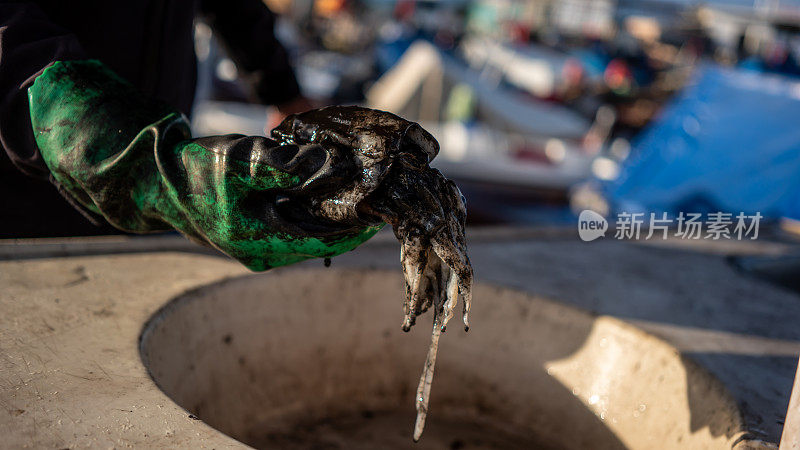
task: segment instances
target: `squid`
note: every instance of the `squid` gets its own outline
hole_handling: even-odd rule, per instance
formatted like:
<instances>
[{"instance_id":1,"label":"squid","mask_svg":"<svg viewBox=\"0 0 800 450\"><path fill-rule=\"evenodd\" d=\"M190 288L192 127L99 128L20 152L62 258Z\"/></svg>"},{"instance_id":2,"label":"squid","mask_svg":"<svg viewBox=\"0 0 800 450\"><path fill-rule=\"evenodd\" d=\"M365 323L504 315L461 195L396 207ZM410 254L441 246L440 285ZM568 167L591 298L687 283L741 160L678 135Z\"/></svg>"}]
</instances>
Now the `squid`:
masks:
<instances>
[{"instance_id":1,"label":"squid","mask_svg":"<svg viewBox=\"0 0 800 450\"><path fill-rule=\"evenodd\" d=\"M393 195L375 198L372 205L379 211L379 216L392 225L396 236L401 243L401 264L405 280L406 293L403 305L402 329L407 332L415 325L417 317L429 310L433 309L433 325L431 341L416 393L415 402L417 414L413 435L414 442L419 440L425 425L440 336L455 313L459 297L462 301L461 313L465 331L469 331L469 313L471 305L473 272L467 252L465 237L466 212L464 199L456 185L434 169L428 168L420 172L401 172L398 180L390 180L387 186ZM402 208L396 199L415 198L416 202L409 202Z\"/></svg>"},{"instance_id":2,"label":"squid","mask_svg":"<svg viewBox=\"0 0 800 450\"><path fill-rule=\"evenodd\" d=\"M401 266L405 281L402 329L408 331L415 325L417 317L432 309L433 321L431 340L416 393L415 404L417 414L412 439L418 442L424 430L440 337L455 313L460 298L462 305L461 314L465 331L469 331L469 314L472 298L473 271L467 252L465 229L466 215L466 202L456 184L429 166L439 149L437 141L419 125L387 112L352 106L335 106L314 110L289 117L272 132L273 138L288 144L318 144L328 149L339 149L325 163L334 170L346 171L355 165L357 175L332 195L308 199L308 210L335 223L370 224L380 221L390 224L401 245Z\"/></svg>"}]
</instances>

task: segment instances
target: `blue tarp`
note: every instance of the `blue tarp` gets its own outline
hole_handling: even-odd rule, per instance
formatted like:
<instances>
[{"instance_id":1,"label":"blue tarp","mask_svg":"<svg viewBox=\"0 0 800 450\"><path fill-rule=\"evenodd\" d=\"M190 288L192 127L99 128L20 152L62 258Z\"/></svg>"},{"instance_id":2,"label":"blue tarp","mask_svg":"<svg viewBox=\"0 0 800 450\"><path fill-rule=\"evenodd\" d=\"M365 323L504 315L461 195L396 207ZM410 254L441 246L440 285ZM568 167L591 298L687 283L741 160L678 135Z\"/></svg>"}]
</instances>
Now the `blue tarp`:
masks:
<instances>
[{"instance_id":1,"label":"blue tarp","mask_svg":"<svg viewBox=\"0 0 800 450\"><path fill-rule=\"evenodd\" d=\"M716 211L753 214L759 212L766 218L790 217L800 220L800 83L791 78L712 66L699 68L693 82L666 107L658 118L634 142L631 155L622 166L619 178L603 187L614 212L666 212L671 214Z\"/></svg>"}]
</instances>

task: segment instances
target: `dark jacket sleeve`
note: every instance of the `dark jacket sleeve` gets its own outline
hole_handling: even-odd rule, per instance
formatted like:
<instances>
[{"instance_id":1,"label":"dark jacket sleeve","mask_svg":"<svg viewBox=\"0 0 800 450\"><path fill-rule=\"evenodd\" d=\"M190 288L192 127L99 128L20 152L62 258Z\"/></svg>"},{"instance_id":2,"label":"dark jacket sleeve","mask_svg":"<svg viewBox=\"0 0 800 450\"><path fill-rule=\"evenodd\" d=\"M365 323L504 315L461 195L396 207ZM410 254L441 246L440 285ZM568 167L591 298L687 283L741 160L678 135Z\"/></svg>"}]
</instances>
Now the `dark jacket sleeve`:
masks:
<instances>
[{"instance_id":1,"label":"dark jacket sleeve","mask_svg":"<svg viewBox=\"0 0 800 450\"><path fill-rule=\"evenodd\" d=\"M27 89L41 72L54 61L63 60L84 59L85 55L76 37L66 30L50 21L38 6L29 2L23 3L0 2L0 143L14 165L26 174L42 178L49 176L49 172L36 146L31 126L27 95Z\"/></svg>"},{"instance_id":2,"label":"dark jacket sleeve","mask_svg":"<svg viewBox=\"0 0 800 450\"><path fill-rule=\"evenodd\" d=\"M275 16L261 0L201 0L200 4L201 12L221 40L228 53L251 86L259 100L265 104L280 104L295 98L300 92L286 51L276 38L274 32Z\"/></svg>"}]
</instances>

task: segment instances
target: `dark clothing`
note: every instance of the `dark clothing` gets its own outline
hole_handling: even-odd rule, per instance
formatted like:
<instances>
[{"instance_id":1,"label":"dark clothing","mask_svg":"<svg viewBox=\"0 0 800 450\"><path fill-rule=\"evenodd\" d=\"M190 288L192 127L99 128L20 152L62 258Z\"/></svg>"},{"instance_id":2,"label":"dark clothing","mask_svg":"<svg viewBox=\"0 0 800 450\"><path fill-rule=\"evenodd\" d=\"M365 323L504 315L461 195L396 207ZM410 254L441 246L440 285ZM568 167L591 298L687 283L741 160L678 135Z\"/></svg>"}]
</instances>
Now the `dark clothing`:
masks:
<instances>
[{"instance_id":1,"label":"dark clothing","mask_svg":"<svg viewBox=\"0 0 800 450\"><path fill-rule=\"evenodd\" d=\"M47 180L49 173L35 145L28 109L27 89L44 68L57 60L97 59L131 82L146 95L166 102L188 115L193 101L196 77L196 62L194 53L193 22L196 15L202 16L214 30L243 74L253 87L254 97L265 104L274 104L293 99L299 91L285 51L274 37L274 17L261 0L141 0L118 1L98 0L46 0L30 2L11 2L0 0L0 142L6 155L0 155L0 237L22 237L101 233L113 231L112 227L97 228L71 207Z\"/></svg>"}]
</instances>

